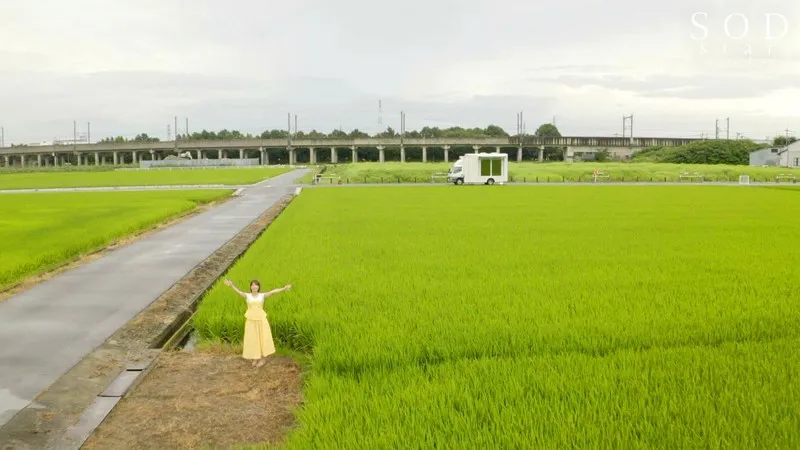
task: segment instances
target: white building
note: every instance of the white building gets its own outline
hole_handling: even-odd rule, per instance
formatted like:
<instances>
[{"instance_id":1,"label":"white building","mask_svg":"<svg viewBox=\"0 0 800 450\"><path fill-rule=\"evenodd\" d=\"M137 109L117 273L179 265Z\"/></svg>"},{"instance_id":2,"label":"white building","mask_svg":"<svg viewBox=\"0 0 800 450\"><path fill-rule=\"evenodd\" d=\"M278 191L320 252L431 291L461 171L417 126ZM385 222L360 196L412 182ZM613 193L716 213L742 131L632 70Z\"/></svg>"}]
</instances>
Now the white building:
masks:
<instances>
[{"instance_id":1,"label":"white building","mask_svg":"<svg viewBox=\"0 0 800 450\"><path fill-rule=\"evenodd\" d=\"M791 144L787 147L770 147L755 151L750 153L750 166L775 166L796 168L800 168L800 140Z\"/></svg>"},{"instance_id":2,"label":"white building","mask_svg":"<svg viewBox=\"0 0 800 450\"><path fill-rule=\"evenodd\" d=\"M780 166L785 167L800 168L800 141L796 141L788 146L780 149Z\"/></svg>"}]
</instances>

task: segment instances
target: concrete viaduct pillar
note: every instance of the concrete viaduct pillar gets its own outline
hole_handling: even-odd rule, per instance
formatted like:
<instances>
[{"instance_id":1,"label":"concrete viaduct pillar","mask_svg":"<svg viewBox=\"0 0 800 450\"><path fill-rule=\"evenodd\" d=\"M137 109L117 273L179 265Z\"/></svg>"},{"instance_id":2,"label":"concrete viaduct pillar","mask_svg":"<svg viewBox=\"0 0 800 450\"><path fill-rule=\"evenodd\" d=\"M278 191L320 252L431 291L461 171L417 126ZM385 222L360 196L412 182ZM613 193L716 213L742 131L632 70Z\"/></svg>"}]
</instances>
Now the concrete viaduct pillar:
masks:
<instances>
[{"instance_id":1,"label":"concrete viaduct pillar","mask_svg":"<svg viewBox=\"0 0 800 450\"><path fill-rule=\"evenodd\" d=\"M287 147L289 159L289 165L295 165L296 163L296 158L295 149L291 147Z\"/></svg>"},{"instance_id":2,"label":"concrete viaduct pillar","mask_svg":"<svg viewBox=\"0 0 800 450\"><path fill-rule=\"evenodd\" d=\"M8 155L5 155L4 158L4 162L6 167L8 167L10 164L10 159Z\"/></svg>"},{"instance_id":3,"label":"concrete viaduct pillar","mask_svg":"<svg viewBox=\"0 0 800 450\"><path fill-rule=\"evenodd\" d=\"M523 155L523 151L522 147L518 147L517 152L517 162L522 162Z\"/></svg>"},{"instance_id":4,"label":"concrete viaduct pillar","mask_svg":"<svg viewBox=\"0 0 800 450\"><path fill-rule=\"evenodd\" d=\"M315 148L313 147L309 147L309 160L312 165L317 163L316 152Z\"/></svg>"},{"instance_id":5,"label":"concrete viaduct pillar","mask_svg":"<svg viewBox=\"0 0 800 450\"><path fill-rule=\"evenodd\" d=\"M379 151L379 162L384 163L385 161L385 147L383 146L378 146L377 148Z\"/></svg>"},{"instance_id":6,"label":"concrete viaduct pillar","mask_svg":"<svg viewBox=\"0 0 800 450\"><path fill-rule=\"evenodd\" d=\"M133 151L132 154L132 164L138 164L138 160L137 158L138 156L136 151Z\"/></svg>"},{"instance_id":7,"label":"concrete viaduct pillar","mask_svg":"<svg viewBox=\"0 0 800 450\"><path fill-rule=\"evenodd\" d=\"M422 161L423 163L427 162L427 147L422 147Z\"/></svg>"},{"instance_id":8,"label":"concrete viaduct pillar","mask_svg":"<svg viewBox=\"0 0 800 450\"><path fill-rule=\"evenodd\" d=\"M224 154L224 150L220 149L218 149L218 160L222 160L225 155Z\"/></svg>"},{"instance_id":9,"label":"concrete viaduct pillar","mask_svg":"<svg viewBox=\"0 0 800 450\"><path fill-rule=\"evenodd\" d=\"M445 163L449 162L449 150L450 146L446 145L443 147L444 153L444 161Z\"/></svg>"},{"instance_id":10,"label":"concrete viaduct pillar","mask_svg":"<svg viewBox=\"0 0 800 450\"><path fill-rule=\"evenodd\" d=\"M400 148L400 154L401 162L406 162L406 155L404 146L401 145Z\"/></svg>"},{"instance_id":11,"label":"concrete viaduct pillar","mask_svg":"<svg viewBox=\"0 0 800 450\"><path fill-rule=\"evenodd\" d=\"M119 163L119 155L117 151L113 152L113 163L114 165L118 165Z\"/></svg>"},{"instance_id":12,"label":"concrete viaduct pillar","mask_svg":"<svg viewBox=\"0 0 800 450\"><path fill-rule=\"evenodd\" d=\"M43 155L39 154L37 156L37 166L42 167L42 156Z\"/></svg>"},{"instance_id":13,"label":"concrete viaduct pillar","mask_svg":"<svg viewBox=\"0 0 800 450\"><path fill-rule=\"evenodd\" d=\"M543 162L544 160L544 147L542 146L537 148L538 152L538 160L539 162Z\"/></svg>"},{"instance_id":14,"label":"concrete viaduct pillar","mask_svg":"<svg viewBox=\"0 0 800 450\"><path fill-rule=\"evenodd\" d=\"M22 154L21 157L21 167L25 167L26 158L24 154Z\"/></svg>"},{"instance_id":15,"label":"concrete viaduct pillar","mask_svg":"<svg viewBox=\"0 0 800 450\"><path fill-rule=\"evenodd\" d=\"M245 150L243 149L239 149L239 158L240 160L244 160L245 158Z\"/></svg>"},{"instance_id":16,"label":"concrete viaduct pillar","mask_svg":"<svg viewBox=\"0 0 800 450\"><path fill-rule=\"evenodd\" d=\"M473 145L473 149L475 154L479 153L480 147L477 145Z\"/></svg>"},{"instance_id":17,"label":"concrete viaduct pillar","mask_svg":"<svg viewBox=\"0 0 800 450\"><path fill-rule=\"evenodd\" d=\"M352 157L352 163L357 163L358 161L358 157L357 148L354 146L351 147Z\"/></svg>"},{"instance_id":18,"label":"concrete viaduct pillar","mask_svg":"<svg viewBox=\"0 0 800 450\"><path fill-rule=\"evenodd\" d=\"M331 154L330 157L331 163L336 164L338 163L338 157L337 150L335 147L331 147L330 152L331 150Z\"/></svg>"}]
</instances>

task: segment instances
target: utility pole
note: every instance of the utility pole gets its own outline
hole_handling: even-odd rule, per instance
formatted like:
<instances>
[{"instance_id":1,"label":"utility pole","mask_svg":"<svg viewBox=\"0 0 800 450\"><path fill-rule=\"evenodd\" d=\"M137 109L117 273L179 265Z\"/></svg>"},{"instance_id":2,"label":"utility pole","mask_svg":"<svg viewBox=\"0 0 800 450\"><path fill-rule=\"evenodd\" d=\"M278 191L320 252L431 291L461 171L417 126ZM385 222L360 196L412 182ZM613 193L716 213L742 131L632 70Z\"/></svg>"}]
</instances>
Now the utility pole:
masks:
<instances>
[{"instance_id":1,"label":"utility pole","mask_svg":"<svg viewBox=\"0 0 800 450\"><path fill-rule=\"evenodd\" d=\"M719 130L720 132L719 125L719 119L716 119L715 124L715 140L718 139L719 139Z\"/></svg>"},{"instance_id":2,"label":"utility pole","mask_svg":"<svg viewBox=\"0 0 800 450\"><path fill-rule=\"evenodd\" d=\"M296 113L294 116L294 137L296 137L298 130L298 125L297 127L298 121L298 117Z\"/></svg>"},{"instance_id":3,"label":"utility pole","mask_svg":"<svg viewBox=\"0 0 800 450\"><path fill-rule=\"evenodd\" d=\"M166 136L167 136L166 140L167 142L171 141L171 127L168 123L166 126Z\"/></svg>"},{"instance_id":4,"label":"utility pole","mask_svg":"<svg viewBox=\"0 0 800 450\"><path fill-rule=\"evenodd\" d=\"M175 133L174 148L176 153L177 153L178 147L178 127L177 116L174 116L174 127Z\"/></svg>"},{"instance_id":5,"label":"utility pole","mask_svg":"<svg viewBox=\"0 0 800 450\"><path fill-rule=\"evenodd\" d=\"M87 122L87 144L91 144L91 131L90 122Z\"/></svg>"},{"instance_id":6,"label":"utility pole","mask_svg":"<svg viewBox=\"0 0 800 450\"><path fill-rule=\"evenodd\" d=\"M726 120L726 140L730 140L730 119L729 116Z\"/></svg>"},{"instance_id":7,"label":"utility pole","mask_svg":"<svg viewBox=\"0 0 800 450\"><path fill-rule=\"evenodd\" d=\"M75 121L73 121L73 148L74 152L76 150L77 140L77 122Z\"/></svg>"},{"instance_id":8,"label":"utility pole","mask_svg":"<svg viewBox=\"0 0 800 450\"><path fill-rule=\"evenodd\" d=\"M0 127L0 148L1 148L5 147L4 140L4 128L2 127Z\"/></svg>"},{"instance_id":9,"label":"utility pole","mask_svg":"<svg viewBox=\"0 0 800 450\"><path fill-rule=\"evenodd\" d=\"M186 139L188 142L189 138L189 120L187 116L185 119L186 126L185 129Z\"/></svg>"}]
</instances>

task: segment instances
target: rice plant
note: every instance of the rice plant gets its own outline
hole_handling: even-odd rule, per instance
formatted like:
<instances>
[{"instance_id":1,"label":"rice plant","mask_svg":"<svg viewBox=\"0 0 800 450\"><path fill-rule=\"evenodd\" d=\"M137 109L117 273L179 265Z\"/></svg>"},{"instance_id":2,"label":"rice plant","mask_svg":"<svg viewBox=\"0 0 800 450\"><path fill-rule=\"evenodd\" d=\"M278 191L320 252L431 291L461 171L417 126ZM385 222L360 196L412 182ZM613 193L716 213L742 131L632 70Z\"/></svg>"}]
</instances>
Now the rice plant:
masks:
<instances>
[{"instance_id":1,"label":"rice plant","mask_svg":"<svg viewBox=\"0 0 800 450\"><path fill-rule=\"evenodd\" d=\"M63 265L86 253L100 249L114 241L151 227L170 218L192 210L201 204L210 202L231 194L231 190L195 190L189 191L50 193L0 195L0 292L25 279Z\"/></svg>"},{"instance_id":2,"label":"rice plant","mask_svg":"<svg viewBox=\"0 0 800 450\"><path fill-rule=\"evenodd\" d=\"M214 184L229 185L238 185L251 184L288 172L290 168L258 168L225 168L178 170L145 170L137 171L133 170L117 171L52 171L9 173L0 173L0 189L17 189L91 187L131 186L190 185L210 185Z\"/></svg>"},{"instance_id":3,"label":"rice plant","mask_svg":"<svg viewBox=\"0 0 800 450\"><path fill-rule=\"evenodd\" d=\"M800 252L787 251L800 225L797 190L730 187L664 186L507 187L318 189L303 192L232 269L228 277L243 284L255 277L266 287L293 283L293 291L265 305L280 345L312 354L313 371L298 429L288 440L291 448L390 448L398 442L410 448L443 448L596 447L794 447L800 430L800 366L793 354L800 350L800 293L795 274ZM244 305L227 290L215 286L202 302L193 323L205 340L241 341Z\"/></svg>"}]
</instances>

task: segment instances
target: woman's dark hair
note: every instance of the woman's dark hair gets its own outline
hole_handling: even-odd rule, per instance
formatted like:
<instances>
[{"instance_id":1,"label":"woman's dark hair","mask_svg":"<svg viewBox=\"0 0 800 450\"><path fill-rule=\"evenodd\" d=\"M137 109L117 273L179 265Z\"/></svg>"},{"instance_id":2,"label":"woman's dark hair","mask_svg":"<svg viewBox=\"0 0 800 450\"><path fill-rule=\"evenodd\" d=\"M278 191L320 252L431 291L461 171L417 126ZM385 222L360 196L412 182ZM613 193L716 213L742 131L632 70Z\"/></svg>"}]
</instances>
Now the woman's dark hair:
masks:
<instances>
[{"instance_id":1,"label":"woman's dark hair","mask_svg":"<svg viewBox=\"0 0 800 450\"><path fill-rule=\"evenodd\" d=\"M261 286L259 281L257 280L252 280L250 284L250 286L251 288L253 284L257 284L259 291Z\"/></svg>"}]
</instances>

